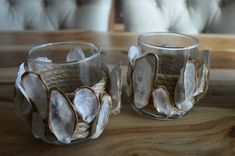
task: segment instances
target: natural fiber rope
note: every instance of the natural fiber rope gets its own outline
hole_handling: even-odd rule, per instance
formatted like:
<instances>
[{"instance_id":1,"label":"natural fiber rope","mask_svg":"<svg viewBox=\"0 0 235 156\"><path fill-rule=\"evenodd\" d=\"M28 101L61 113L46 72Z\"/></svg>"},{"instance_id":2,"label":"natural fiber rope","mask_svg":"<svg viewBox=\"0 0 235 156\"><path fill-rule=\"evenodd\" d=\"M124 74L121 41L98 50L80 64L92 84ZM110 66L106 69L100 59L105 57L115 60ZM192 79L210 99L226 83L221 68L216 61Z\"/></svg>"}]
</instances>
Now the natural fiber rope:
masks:
<instances>
[{"instance_id":1,"label":"natural fiber rope","mask_svg":"<svg viewBox=\"0 0 235 156\"><path fill-rule=\"evenodd\" d=\"M68 93L72 92L78 88L84 85L89 86L91 86L98 82L100 77L99 76L99 71L97 71L97 68L93 65L74 63L72 64L61 64L59 65L53 64L42 65L39 69L41 70L36 70L36 72L40 74L42 78L45 82L47 84L48 88L56 87L62 90L63 92Z\"/></svg>"},{"instance_id":2,"label":"natural fiber rope","mask_svg":"<svg viewBox=\"0 0 235 156\"><path fill-rule=\"evenodd\" d=\"M165 86L171 97L174 97L174 92L175 88L179 75L170 75L162 74L158 74L158 77L156 83L154 84L154 88L157 88L159 86Z\"/></svg>"}]
</instances>

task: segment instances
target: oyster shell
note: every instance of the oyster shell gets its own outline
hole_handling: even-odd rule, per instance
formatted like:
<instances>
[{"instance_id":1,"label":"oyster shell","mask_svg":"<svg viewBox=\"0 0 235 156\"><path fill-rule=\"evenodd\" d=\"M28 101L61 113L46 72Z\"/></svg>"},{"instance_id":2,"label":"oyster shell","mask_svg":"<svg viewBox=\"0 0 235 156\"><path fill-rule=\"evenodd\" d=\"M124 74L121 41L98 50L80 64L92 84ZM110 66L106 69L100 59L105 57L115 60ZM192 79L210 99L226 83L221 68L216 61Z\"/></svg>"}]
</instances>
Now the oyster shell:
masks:
<instances>
[{"instance_id":1,"label":"oyster shell","mask_svg":"<svg viewBox=\"0 0 235 156\"><path fill-rule=\"evenodd\" d=\"M14 99L14 106L16 114L31 128L32 126L32 118L31 114L30 114L32 110L32 106L30 100L26 94L26 93L23 87L21 82L22 76L26 71L27 67L26 67L25 63L22 63L19 68L17 75L17 76L15 84Z\"/></svg>"},{"instance_id":2,"label":"oyster shell","mask_svg":"<svg viewBox=\"0 0 235 156\"><path fill-rule=\"evenodd\" d=\"M193 106L192 102L191 101L193 97L193 95L196 89L197 71L197 64L195 60L190 60L186 62L185 66L181 72L180 76L177 82L174 95L174 99L177 107L178 108L181 110L186 111L190 110Z\"/></svg>"},{"instance_id":3,"label":"oyster shell","mask_svg":"<svg viewBox=\"0 0 235 156\"><path fill-rule=\"evenodd\" d=\"M150 96L153 84L155 80L157 74L155 73L158 73L158 58L155 54L149 53L135 60L135 66L132 73L133 86L134 98L134 103L136 107L140 109L141 108L145 107L148 103Z\"/></svg>"},{"instance_id":4,"label":"oyster shell","mask_svg":"<svg viewBox=\"0 0 235 156\"><path fill-rule=\"evenodd\" d=\"M201 94L205 93L208 88L208 84L209 70L209 62L210 60L209 51L202 51L204 52L199 52L198 56L197 58L200 64L198 75L196 90L193 96L200 96L200 94ZM200 97L198 99L196 98L198 101Z\"/></svg>"},{"instance_id":5,"label":"oyster shell","mask_svg":"<svg viewBox=\"0 0 235 156\"><path fill-rule=\"evenodd\" d=\"M21 82L22 78L22 76L25 72L26 74L25 65L23 62L20 66L18 71L15 85L16 91L20 90L21 92L28 101L30 101L27 95L26 94L25 90L22 85L22 80Z\"/></svg>"},{"instance_id":6,"label":"oyster shell","mask_svg":"<svg viewBox=\"0 0 235 156\"><path fill-rule=\"evenodd\" d=\"M36 74L29 72L27 72L22 75L22 80L21 80L23 88L24 88L25 93L29 100L33 102L35 105L42 119L46 119L48 114L48 110L47 93L47 88L45 84L43 82L40 76Z\"/></svg>"},{"instance_id":7,"label":"oyster shell","mask_svg":"<svg viewBox=\"0 0 235 156\"><path fill-rule=\"evenodd\" d=\"M195 61L190 61L186 63L186 65L184 75L184 89L185 99L189 99L193 96L193 92L194 93L196 88L197 72L197 65Z\"/></svg>"},{"instance_id":8,"label":"oyster shell","mask_svg":"<svg viewBox=\"0 0 235 156\"><path fill-rule=\"evenodd\" d=\"M131 64L132 66L134 64L135 60L141 56L141 52L139 48L135 46L131 46L128 53L128 57Z\"/></svg>"},{"instance_id":9,"label":"oyster shell","mask_svg":"<svg viewBox=\"0 0 235 156\"><path fill-rule=\"evenodd\" d=\"M80 48L75 48L71 49L67 56L66 61L67 62L77 61L85 59L85 56L82 49Z\"/></svg>"},{"instance_id":10,"label":"oyster shell","mask_svg":"<svg viewBox=\"0 0 235 156\"><path fill-rule=\"evenodd\" d=\"M17 85L15 87L17 88L22 87L21 83L21 79L22 75L26 72L25 68L25 64L23 63L22 63L19 68L18 73L17 71L17 76L15 85Z\"/></svg>"},{"instance_id":11,"label":"oyster shell","mask_svg":"<svg viewBox=\"0 0 235 156\"><path fill-rule=\"evenodd\" d=\"M50 129L59 141L63 143L68 144L71 142L75 129L77 121L77 118L76 113L72 105L69 100L64 94L64 93L60 91L56 88L52 88L49 92L50 97L49 106L49 117L48 121L49 127Z\"/></svg>"},{"instance_id":12,"label":"oyster shell","mask_svg":"<svg viewBox=\"0 0 235 156\"><path fill-rule=\"evenodd\" d=\"M88 137L90 133L89 131L90 127L90 125L86 123L81 121L82 122L78 122L76 126L76 128L73 135L72 140L74 140Z\"/></svg>"},{"instance_id":13,"label":"oyster shell","mask_svg":"<svg viewBox=\"0 0 235 156\"><path fill-rule=\"evenodd\" d=\"M126 79L127 85L125 90L127 97L131 97L133 93L133 89L132 91L133 88L132 77L132 72L134 64L136 59L140 57L141 53L140 49L139 48L135 46L131 46L128 53L129 62L127 72Z\"/></svg>"},{"instance_id":14,"label":"oyster shell","mask_svg":"<svg viewBox=\"0 0 235 156\"><path fill-rule=\"evenodd\" d=\"M51 60L47 57L38 57L34 60L45 62L47 62L51 63L53 61Z\"/></svg>"},{"instance_id":15,"label":"oyster shell","mask_svg":"<svg viewBox=\"0 0 235 156\"><path fill-rule=\"evenodd\" d=\"M160 86L152 92L153 99L154 105L154 106L158 112L163 114L167 116L171 116L173 115L175 110L174 109L174 104L170 97L170 96L167 90L164 86Z\"/></svg>"},{"instance_id":16,"label":"oyster shell","mask_svg":"<svg viewBox=\"0 0 235 156\"><path fill-rule=\"evenodd\" d=\"M121 105L121 101L122 85L122 81L121 70L120 65L116 65L118 66L115 66L112 70L110 74L110 88L109 92L112 100L112 108L111 113L115 115L119 113L120 113Z\"/></svg>"},{"instance_id":17,"label":"oyster shell","mask_svg":"<svg viewBox=\"0 0 235 156\"><path fill-rule=\"evenodd\" d=\"M99 112L94 121L92 125L91 138L94 139L99 137L104 129L108 121L111 110L112 105L111 98L109 95L105 94L104 95L101 101L101 107Z\"/></svg>"},{"instance_id":18,"label":"oyster shell","mask_svg":"<svg viewBox=\"0 0 235 156\"><path fill-rule=\"evenodd\" d=\"M33 112L32 115L32 132L35 138L42 138L44 134L45 130L45 126L43 121L40 116L37 112Z\"/></svg>"},{"instance_id":19,"label":"oyster shell","mask_svg":"<svg viewBox=\"0 0 235 156\"><path fill-rule=\"evenodd\" d=\"M84 122L91 123L97 114L99 109L100 105L99 101L95 93L91 88L87 87L82 87L75 91L75 96L73 102L77 112L78 112Z\"/></svg>"},{"instance_id":20,"label":"oyster shell","mask_svg":"<svg viewBox=\"0 0 235 156\"><path fill-rule=\"evenodd\" d=\"M24 89L21 83L21 79L22 75L26 72L25 68L25 64L23 63L22 63L19 68L17 75L16 81L15 84L14 101L15 106L15 110L18 115L24 115L28 114L31 110L32 107L29 99L26 94Z\"/></svg>"},{"instance_id":21,"label":"oyster shell","mask_svg":"<svg viewBox=\"0 0 235 156\"><path fill-rule=\"evenodd\" d=\"M185 112L189 111L191 108L192 110L192 108L194 104L192 100L190 99L186 99L182 102L177 104L177 108Z\"/></svg>"}]
</instances>

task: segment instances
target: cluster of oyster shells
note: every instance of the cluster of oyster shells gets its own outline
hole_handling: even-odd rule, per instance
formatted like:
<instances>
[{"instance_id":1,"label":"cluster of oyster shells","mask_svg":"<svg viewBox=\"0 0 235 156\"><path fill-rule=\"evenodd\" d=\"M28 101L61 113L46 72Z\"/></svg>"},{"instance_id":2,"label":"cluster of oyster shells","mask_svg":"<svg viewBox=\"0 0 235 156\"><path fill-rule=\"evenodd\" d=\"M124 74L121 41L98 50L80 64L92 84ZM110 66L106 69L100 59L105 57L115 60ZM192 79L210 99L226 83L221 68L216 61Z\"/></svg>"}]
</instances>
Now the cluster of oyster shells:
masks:
<instances>
[{"instance_id":1,"label":"cluster of oyster shells","mask_svg":"<svg viewBox=\"0 0 235 156\"><path fill-rule=\"evenodd\" d=\"M197 52L185 63L181 64L182 67L180 67L180 63L174 65L176 69L181 69L179 74L163 74L159 72L160 64L159 62L162 61L161 64L165 66L164 69L167 70L168 61L167 59L159 60L160 57L155 53L148 53L142 54L141 50L137 46L132 46L129 50L128 56L129 58L129 62L127 74L127 94L133 101L134 108L138 110L142 110L145 114L150 114L150 116L155 117L163 116L167 118L184 115L188 111L189 111L198 100L204 96L208 88L209 64L209 51ZM166 53L165 56L160 56L163 57L168 57Z\"/></svg>"},{"instance_id":2,"label":"cluster of oyster shells","mask_svg":"<svg viewBox=\"0 0 235 156\"><path fill-rule=\"evenodd\" d=\"M37 138L42 139L48 136L56 138L57 141L64 144L69 144L73 141L76 141L80 139L94 139L100 136L108 121L110 114L119 114L121 107L121 87L122 83L121 78L121 73L120 64L114 67L110 73L106 64L102 64L102 76L98 83L97 83L92 86L81 86L71 93L66 93L62 90L56 87L49 87L50 85L46 83L40 74L30 70L29 65L22 63L19 69L15 85L15 96L14 100L16 112L29 126L32 130L33 135ZM80 57L81 55L75 55L70 53L67 57L67 61L76 57ZM40 60L46 60L43 58L37 58Z\"/></svg>"}]
</instances>

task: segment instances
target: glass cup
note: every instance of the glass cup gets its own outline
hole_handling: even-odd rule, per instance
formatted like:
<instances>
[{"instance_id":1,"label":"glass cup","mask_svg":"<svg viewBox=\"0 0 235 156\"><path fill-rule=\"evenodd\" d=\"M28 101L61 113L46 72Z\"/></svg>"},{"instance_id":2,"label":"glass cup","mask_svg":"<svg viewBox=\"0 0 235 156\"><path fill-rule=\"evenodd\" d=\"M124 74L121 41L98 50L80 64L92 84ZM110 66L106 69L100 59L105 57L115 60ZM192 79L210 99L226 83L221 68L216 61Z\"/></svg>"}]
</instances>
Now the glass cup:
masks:
<instances>
[{"instance_id":1,"label":"glass cup","mask_svg":"<svg viewBox=\"0 0 235 156\"><path fill-rule=\"evenodd\" d=\"M76 41L72 42L62 42L45 44L33 47L27 54L27 63L23 63L19 69L16 81L15 103L16 111L19 115L30 127L34 136L48 143L60 145L77 143L96 138L101 134L108 120L110 107L111 107L110 96L101 92L105 90L106 83L102 76L102 72L100 60L100 55L101 51L99 47L91 43L80 41Z\"/></svg>"},{"instance_id":2,"label":"glass cup","mask_svg":"<svg viewBox=\"0 0 235 156\"><path fill-rule=\"evenodd\" d=\"M78 42L65 42L51 43L37 46L32 48L27 55L28 64L29 70L41 75L41 76L46 82L49 86L50 89L55 86L59 88L65 92L71 92L75 90L79 86L85 85L86 86L91 86L98 82L100 78L100 48L97 46L91 43L80 41Z\"/></svg>"},{"instance_id":3,"label":"glass cup","mask_svg":"<svg viewBox=\"0 0 235 156\"><path fill-rule=\"evenodd\" d=\"M151 32L139 35L138 40L138 46L132 46L130 49L128 54L129 58L129 64L127 76L127 81L129 96L131 97L134 110L149 117L157 119L172 119L184 116L189 111L192 109L194 104L204 96L208 88L209 64L209 51L198 52L199 40L193 37L187 35L172 33L163 33Z\"/></svg>"}]
</instances>

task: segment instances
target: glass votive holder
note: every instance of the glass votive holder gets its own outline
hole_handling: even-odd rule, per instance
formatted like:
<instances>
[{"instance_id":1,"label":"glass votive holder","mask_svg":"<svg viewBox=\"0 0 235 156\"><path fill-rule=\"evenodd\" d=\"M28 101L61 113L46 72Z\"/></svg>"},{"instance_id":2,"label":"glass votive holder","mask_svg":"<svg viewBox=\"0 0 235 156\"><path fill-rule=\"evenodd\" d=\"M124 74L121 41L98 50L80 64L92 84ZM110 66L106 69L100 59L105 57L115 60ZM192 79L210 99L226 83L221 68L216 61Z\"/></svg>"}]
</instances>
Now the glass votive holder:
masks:
<instances>
[{"instance_id":1,"label":"glass votive holder","mask_svg":"<svg viewBox=\"0 0 235 156\"><path fill-rule=\"evenodd\" d=\"M200 100L206 93L208 88L209 66L209 61L210 59L208 51L198 52L199 41L195 38L187 35L172 33L163 33L151 32L139 35L138 40L138 46L132 46L129 51L128 55L129 59L129 63L127 75L127 92L133 107L136 111L149 117L156 119L175 119L183 116L192 109L194 104Z\"/></svg>"},{"instance_id":2,"label":"glass votive holder","mask_svg":"<svg viewBox=\"0 0 235 156\"><path fill-rule=\"evenodd\" d=\"M15 88L15 109L17 113L29 126L32 130L33 136L48 143L59 145L79 143L88 140L98 138L104 129L111 113L115 114L120 111L121 97L121 86L117 82L121 83L121 73L120 66L116 66L110 73L108 68L105 64L101 63L100 55L101 51L99 47L92 43L81 41L74 41L70 42L62 42L45 44L33 47L27 54L27 63L21 63L17 76Z\"/></svg>"}]
</instances>

